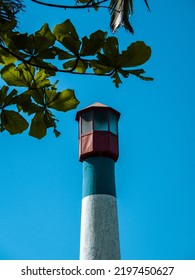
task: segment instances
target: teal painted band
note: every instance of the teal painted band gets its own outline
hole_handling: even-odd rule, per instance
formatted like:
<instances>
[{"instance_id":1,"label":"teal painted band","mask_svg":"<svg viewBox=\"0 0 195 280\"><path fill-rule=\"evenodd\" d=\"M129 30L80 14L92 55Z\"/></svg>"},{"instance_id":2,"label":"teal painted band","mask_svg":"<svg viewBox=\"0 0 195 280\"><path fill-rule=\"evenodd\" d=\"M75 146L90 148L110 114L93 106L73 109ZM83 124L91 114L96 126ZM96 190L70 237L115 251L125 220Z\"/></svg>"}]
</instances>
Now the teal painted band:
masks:
<instances>
[{"instance_id":1,"label":"teal painted band","mask_svg":"<svg viewBox=\"0 0 195 280\"><path fill-rule=\"evenodd\" d=\"M106 157L92 157L85 159L83 162L83 190L82 197L85 197L89 195L98 194L106 194L111 195L116 197L115 182L115 171L114 173L115 164L114 160L110 158Z\"/></svg>"}]
</instances>

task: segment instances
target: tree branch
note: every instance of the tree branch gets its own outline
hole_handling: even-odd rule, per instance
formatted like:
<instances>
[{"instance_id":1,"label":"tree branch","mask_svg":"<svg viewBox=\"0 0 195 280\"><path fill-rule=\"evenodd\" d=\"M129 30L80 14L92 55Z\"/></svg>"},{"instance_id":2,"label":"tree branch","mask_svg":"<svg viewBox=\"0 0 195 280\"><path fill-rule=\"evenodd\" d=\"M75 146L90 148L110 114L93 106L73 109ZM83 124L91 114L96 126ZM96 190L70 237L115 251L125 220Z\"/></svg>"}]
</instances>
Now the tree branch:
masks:
<instances>
[{"instance_id":1,"label":"tree branch","mask_svg":"<svg viewBox=\"0 0 195 280\"><path fill-rule=\"evenodd\" d=\"M61 5L57 4L47 3L37 0L31 0L32 2L42 5L55 8L70 9L81 9L90 8L94 8L94 3L93 5L92 0L87 3L88 4L82 5ZM101 0L101 1L95 3L98 7L105 8L109 8L105 6L98 6L103 3L108 2L108 0Z\"/></svg>"},{"instance_id":2,"label":"tree branch","mask_svg":"<svg viewBox=\"0 0 195 280\"><path fill-rule=\"evenodd\" d=\"M7 48L0 44L0 48L2 49L13 56L26 65L26 64L29 65L36 67L40 69L50 70L61 73L71 74L80 75L97 76L110 76L114 73L115 69L109 73L107 74L103 74L89 73L85 73L73 72L74 69L69 70L65 70L59 69L54 66L55 68L49 66L45 66L39 65L35 63L34 63L29 60L28 61L22 58L18 55L11 51ZM76 64L77 66L77 63Z\"/></svg>"}]
</instances>

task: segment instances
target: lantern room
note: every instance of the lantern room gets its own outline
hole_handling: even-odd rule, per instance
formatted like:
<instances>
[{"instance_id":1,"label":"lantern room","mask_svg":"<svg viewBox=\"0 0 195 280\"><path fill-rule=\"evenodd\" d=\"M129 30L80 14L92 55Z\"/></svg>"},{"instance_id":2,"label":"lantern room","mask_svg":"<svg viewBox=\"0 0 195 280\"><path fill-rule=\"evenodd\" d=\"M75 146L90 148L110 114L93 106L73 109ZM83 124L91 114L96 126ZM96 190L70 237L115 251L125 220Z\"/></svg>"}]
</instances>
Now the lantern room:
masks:
<instances>
[{"instance_id":1,"label":"lantern room","mask_svg":"<svg viewBox=\"0 0 195 280\"><path fill-rule=\"evenodd\" d=\"M118 143L118 122L120 117L120 113L114 109L103 104L97 102L86 108L82 110L78 111L76 116L76 120L79 124L79 157L80 161L82 161L89 157L98 156L103 156L111 158L115 161L117 161L119 152Z\"/></svg>"}]
</instances>

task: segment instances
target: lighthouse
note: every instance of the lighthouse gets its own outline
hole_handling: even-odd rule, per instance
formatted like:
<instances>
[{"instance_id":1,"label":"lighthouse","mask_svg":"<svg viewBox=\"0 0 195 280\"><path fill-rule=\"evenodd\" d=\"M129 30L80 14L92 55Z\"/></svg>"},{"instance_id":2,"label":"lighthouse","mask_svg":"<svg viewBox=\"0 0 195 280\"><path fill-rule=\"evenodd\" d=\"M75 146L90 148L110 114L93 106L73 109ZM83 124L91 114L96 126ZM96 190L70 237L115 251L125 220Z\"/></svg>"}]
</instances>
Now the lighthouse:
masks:
<instances>
[{"instance_id":1,"label":"lighthouse","mask_svg":"<svg viewBox=\"0 0 195 280\"><path fill-rule=\"evenodd\" d=\"M119 230L118 225L117 202L116 196L115 175L115 163L117 160L119 155L118 134L118 122L120 117L120 113L114 109L98 102L96 102L90 106L78 111L76 115L76 119L79 124L79 159L82 163L83 171L82 202L81 217L80 250L80 260L120 260Z\"/></svg>"}]
</instances>

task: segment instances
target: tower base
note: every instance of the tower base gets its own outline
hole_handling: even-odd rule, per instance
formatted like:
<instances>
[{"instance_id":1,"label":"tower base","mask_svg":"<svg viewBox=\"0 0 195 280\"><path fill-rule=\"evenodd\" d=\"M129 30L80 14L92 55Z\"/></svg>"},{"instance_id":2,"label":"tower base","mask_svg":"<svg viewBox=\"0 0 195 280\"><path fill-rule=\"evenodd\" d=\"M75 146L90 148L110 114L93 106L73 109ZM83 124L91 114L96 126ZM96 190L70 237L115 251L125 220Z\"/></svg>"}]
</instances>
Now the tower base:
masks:
<instances>
[{"instance_id":1,"label":"tower base","mask_svg":"<svg viewBox=\"0 0 195 280\"><path fill-rule=\"evenodd\" d=\"M96 194L87 196L82 199L82 208L81 229L80 252L80 260L119 260L120 258L119 234L118 229L117 205L115 196L104 194Z\"/></svg>"}]
</instances>

